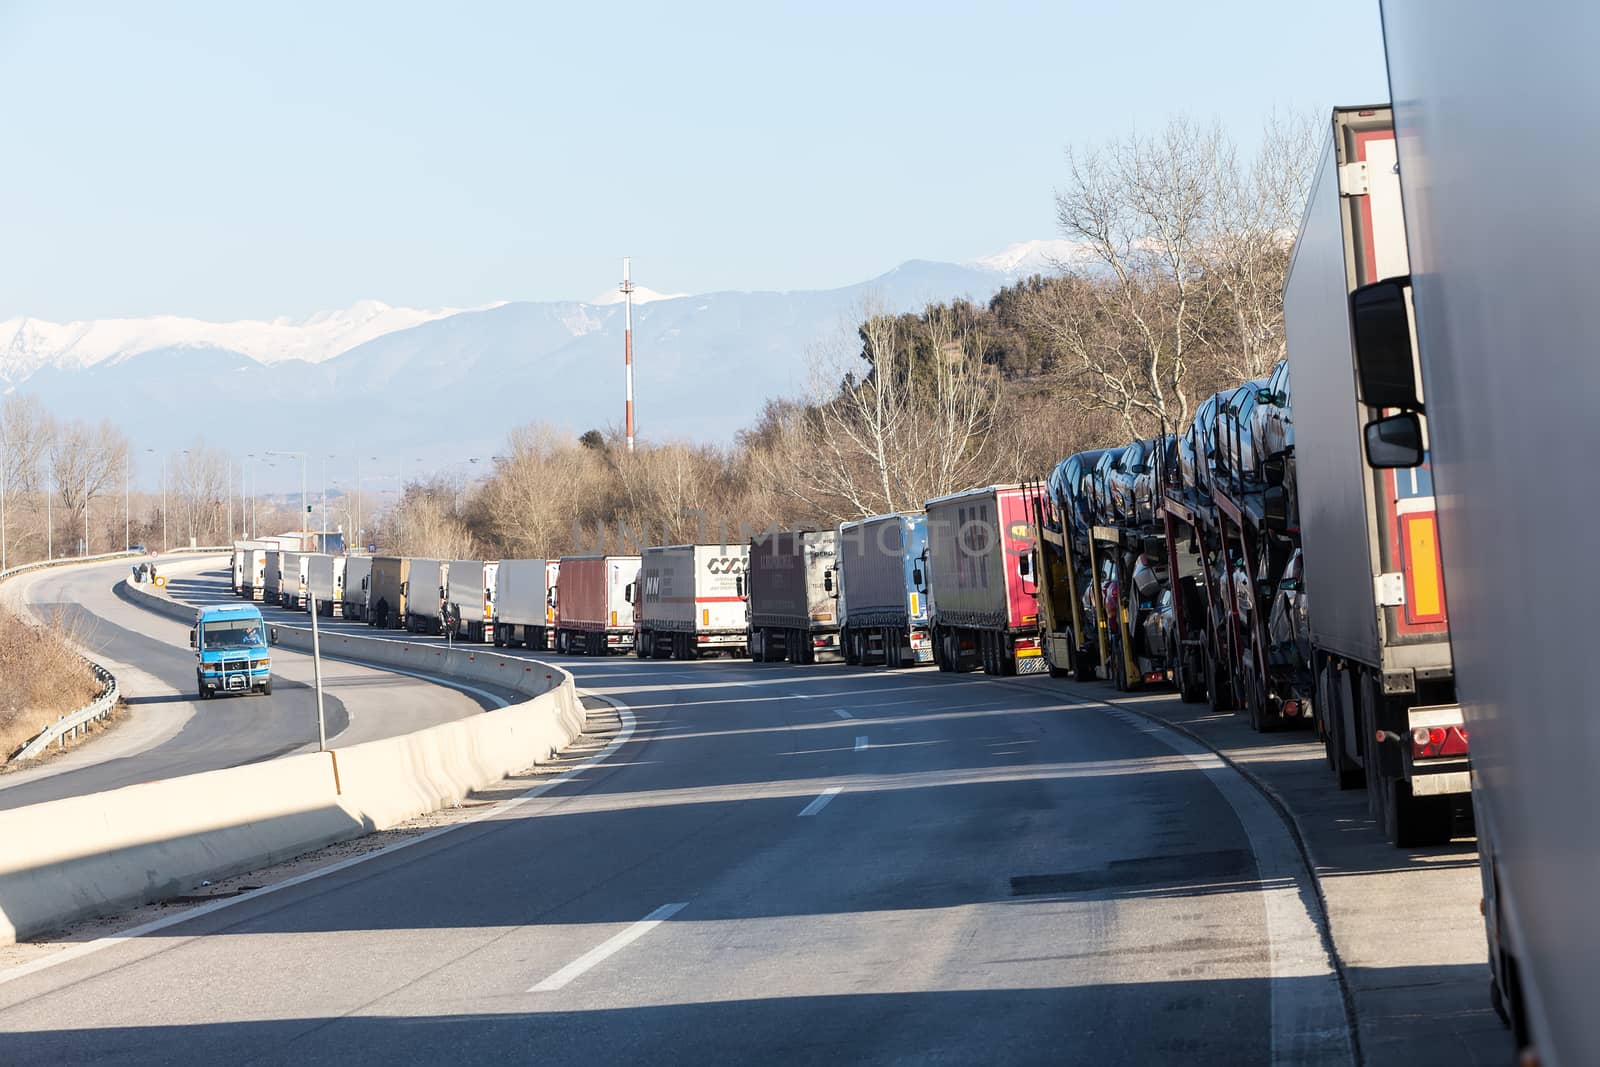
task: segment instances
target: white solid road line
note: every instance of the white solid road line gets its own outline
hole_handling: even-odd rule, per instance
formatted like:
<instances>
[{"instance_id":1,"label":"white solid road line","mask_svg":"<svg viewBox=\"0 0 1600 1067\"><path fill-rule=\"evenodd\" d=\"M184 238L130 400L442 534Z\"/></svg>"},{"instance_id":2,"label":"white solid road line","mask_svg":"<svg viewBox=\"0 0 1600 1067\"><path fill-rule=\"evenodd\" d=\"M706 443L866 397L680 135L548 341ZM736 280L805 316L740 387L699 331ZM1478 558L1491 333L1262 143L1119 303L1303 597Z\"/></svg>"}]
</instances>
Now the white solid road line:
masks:
<instances>
[{"instance_id":1,"label":"white solid road line","mask_svg":"<svg viewBox=\"0 0 1600 1067\"><path fill-rule=\"evenodd\" d=\"M815 816L838 794L842 791L842 787L833 787L826 790L813 800L799 813L798 817Z\"/></svg>"},{"instance_id":2,"label":"white solid road line","mask_svg":"<svg viewBox=\"0 0 1600 1067\"><path fill-rule=\"evenodd\" d=\"M174 926L318 879L429 841L435 838L516 808L580 777L585 772L606 761L633 736L637 720L629 706L615 698L578 689L578 695L592 697L612 705L619 712L621 730L600 752L556 777L508 801L485 807L473 815L424 833L240 895L228 897L171 914L122 932L75 945L58 953L9 968L0 968L0 985Z\"/></svg>"},{"instance_id":3,"label":"white solid road line","mask_svg":"<svg viewBox=\"0 0 1600 1067\"><path fill-rule=\"evenodd\" d=\"M849 719L853 718L852 714L848 711L842 708L834 709L834 714L842 719Z\"/></svg>"},{"instance_id":4,"label":"white solid road line","mask_svg":"<svg viewBox=\"0 0 1600 1067\"><path fill-rule=\"evenodd\" d=\"M609 957L638 939L686 907L687 901L662 905L648 915L571 962L542 981L529 988L528 993L552 992L562 988Z\"/></svg>"},{"instance_id":5,"label":"white solid road line","mask_svg":"<svg viewBox=\"0 0 1600 1067\"><path fill-rule=\"evenodd\" d=\"M856 736L854 750L859 752L868 749L868 736Z\"/></svg>"}]
</instances>

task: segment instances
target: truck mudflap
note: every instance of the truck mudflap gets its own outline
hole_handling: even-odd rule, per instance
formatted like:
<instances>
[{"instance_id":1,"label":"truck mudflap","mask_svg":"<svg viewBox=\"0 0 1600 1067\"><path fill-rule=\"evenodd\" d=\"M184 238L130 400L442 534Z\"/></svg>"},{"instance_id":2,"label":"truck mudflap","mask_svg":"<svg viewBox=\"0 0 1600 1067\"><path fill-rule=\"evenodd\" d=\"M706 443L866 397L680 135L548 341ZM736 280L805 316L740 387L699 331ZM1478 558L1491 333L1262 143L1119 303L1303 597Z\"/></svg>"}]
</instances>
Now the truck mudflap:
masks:
<instances>
[{"instance_id":1,"label":"truck mudflap","mask_svg":"<svg viewBox=\"0 0 1600 1067\"><path fill-rule=\"evenodd\" d=\"M1460 705L1418 705L1407 710L1407 724L1409 729L1407 765L1412 794L1416 796L1432 796L1470 793L1471 787L1469 740Z\"/></svg>"},{"instance_id":2,"label":"truck mudflap","mask_svg":"<svg viewBox=\"0 0 1600 1067\"><path fill-rule=\"evenodd\" d=\"M1044 655L1040 642L1037 638L1016 638L1013 643L1017 675L1042 674L1048 673L1049 665Z\"/></svg>"}]
</instances>

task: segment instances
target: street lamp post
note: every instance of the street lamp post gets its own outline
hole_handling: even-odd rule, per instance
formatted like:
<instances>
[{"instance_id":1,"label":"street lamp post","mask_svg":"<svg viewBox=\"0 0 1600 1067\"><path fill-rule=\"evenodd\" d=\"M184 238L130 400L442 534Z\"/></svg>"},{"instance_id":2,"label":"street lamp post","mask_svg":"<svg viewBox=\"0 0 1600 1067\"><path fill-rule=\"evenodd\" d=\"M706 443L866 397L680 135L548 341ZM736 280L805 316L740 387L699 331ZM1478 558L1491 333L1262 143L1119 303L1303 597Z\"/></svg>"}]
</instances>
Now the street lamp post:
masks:
<instances>
[{"instance_id":1,"label":"street lamp post","mask_svg":"<svg viewBox=\"0 0 1600 1067\"><path fill-rule=\"evenodd\" d=\"M54 490L53 469L46 469L47 486L46 494L47 500L47 562L53 559L53 496Z\"/></svg>"},{"instance_id":2,"label":"street lamp post","mask_svg":"<svg viewBox=\"0 0 1600 1067\"><path fill-rule=\"evenodd\" d=\"M86 557L90 554L89 533L90 517L89 513L90 499L89 465L85 456L84 486L84 533L82 555Z\"/></svg>"},{"instance_id":3,"label":"street lamp post","mask_svg":"<svg viewBox=\"0 0 1600 1067\"><path fill-rule=\"evenodd\" d=\"M131 550L131 454L125 449L124 457L125 475L125 552Z\"/></svg>"}]
</instances>

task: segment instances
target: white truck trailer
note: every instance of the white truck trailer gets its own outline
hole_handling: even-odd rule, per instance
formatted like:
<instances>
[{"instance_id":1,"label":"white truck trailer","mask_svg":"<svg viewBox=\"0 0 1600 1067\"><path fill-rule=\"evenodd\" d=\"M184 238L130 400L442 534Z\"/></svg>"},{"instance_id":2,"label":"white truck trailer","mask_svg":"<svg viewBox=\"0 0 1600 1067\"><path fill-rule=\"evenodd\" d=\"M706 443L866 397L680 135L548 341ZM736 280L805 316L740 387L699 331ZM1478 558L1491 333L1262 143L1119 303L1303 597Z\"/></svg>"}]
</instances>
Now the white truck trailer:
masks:
<instances>
[{"instance_id":1,"label":"white truck trailer","mask_svg":"<svg viewBox=\"0 0 1600 1067\"><path fill-rule=\"evenodd\" d=\"M281 550L279 554L278 594L276 602L281 606L293 610L299 610L304 592L302 562L305 553L291 550Z\"/></svg>"},{"instance_id":2,"label":"white truck trailer","mask_svg":"<svg viewBox=\"0 0 1600 1067\"><path fill-rule=\"evenodd\" d=\"M1314 713L1341 786L1366 785L1370 810L1391 841L1403 847L1443 842L1467 823L1470 782L1467 735L1456 695L1433 485L1427 466L1405 471L1373 469L1363 451L1362 425L1372 413L1371 397L1357 396L1349 296L1356 287L1409 272L1391 109L1382 106L1336 109L1284 285L1286 347L1293 378L1300 532L1315 684Z\"/></svg>"},{"instance_id":3,"label":"white truck trailer","mask_svg":"<svg viewBox=\"0 0 1600 1067\"><path fill-rule=\"evenodd\" d=\"M494 612L494 580L498 566L496 562L453 560L448 563L446 574L446 599L457 622L456 637L475 642L482 642L491 636Z\"/></svg>"},{"instance_id":4,"label":"white truck trailer","mask_svg":"<svg viewBox=\"0 0 1600 1067\"><path fill-rule=\"evenodd\" d=\"M310 609L310 602L314 600L321 615L331 618L335 613L335 607L339 605L343 594L344 557L320 553L303 555L302 562L305 571L306 609Z\"/></svg>"},{"instance_id":5,"label":"white truck trailer","mask_svg":"<svg viewBox=\"0 0 1600 1067\"><path fill-rule=\"evenodd\" d=\"M1581 549L1600 514L1592 487L1591 458L1600 452L1600 363L1595 362L1600 204L1590 183L1597 164L1595 139L1581 130L1600 105L1593 71L1600 27L1569 5L1530 0L1514 10L1480 0L1441 7L1415 0L1385 0L1383 18L1393 99L1407 104L1396 116L1423 396L1376 431L1378 450L1419 452L1427 444L1438 489L1440 534L1451 613L1458 695L1471 734L1473 794L1495 1001L1533 1062L1556 1067L1600 1063L1600 1028L1594 1021L1593 992L1600 983L1600 924L1594 920L1595 887L1600 884L1600 718L1595 713L1595 631L1584 622L1600 591ZM1403 292L1384 298L1357 301L1355 316L1363 380L1382 369L1382 352L1408 349ZM1427 440L1411 417L1425 397Z\"/></svg>"},{"instance_id":6,"label":"white truck trailer","mask_svg":"<svg viewBox=\"0 0 1600 1067\"><path fill-rule=\"evenodd\" d=\"M350 556L345 559L345 569L342 596L342 609L343 617L349 620L357 620L366 621L368 597L372 567L372 556Z\"/></svg>"},{"instance_id":7,"label":"white truck trailer","mask_svg":"<svg viewBox=\"0 0 1600 1067\"><path fill-rule=\"evenodd\" d=\"M435 559L411 559L409 573L403 592L405 600L404 628L413 633L441 634L444 605L447 592L448 562Z\"/></svg>"},{"instance_id":8,"label":"white truck trailer","mask_svg":"<svg viewBox=\"0 0 1600 1067\"><path fill-rule=\"evenodd\" d=\"M630 591L636 618L636 654L642 658L695 659L706 653L723 651L743 656L747 639L746 601L741 588L748 558L748 545L678 545L646 548L642 556L639 578Z\"/></svg>"},{"instance_id":9,"label":"white truck trailer","mask_svg":"<svg viewBox=\"0 0 1600 1067\"><path fill-rule=\"evenodd\" d=\"M554 596L558 561L534 560L500 560L493 576L493 642L498 647L523 647L543 650L551 647L551 632L554 621Z\"/></svg>"},{"instance_id":10,"label":"white truck trailer","mask_svg":"<svg viewBox=\"0 0 1600 1067\"><path fill-rule=\"evenodd\" d=\"M251 562L251 550L273 547L268 542L256 540L238 540L233 543L230 559L230 589L236 595L249 598L253 587L257 584L254 580L255 574Z\"/></svg>"}]
</instances>

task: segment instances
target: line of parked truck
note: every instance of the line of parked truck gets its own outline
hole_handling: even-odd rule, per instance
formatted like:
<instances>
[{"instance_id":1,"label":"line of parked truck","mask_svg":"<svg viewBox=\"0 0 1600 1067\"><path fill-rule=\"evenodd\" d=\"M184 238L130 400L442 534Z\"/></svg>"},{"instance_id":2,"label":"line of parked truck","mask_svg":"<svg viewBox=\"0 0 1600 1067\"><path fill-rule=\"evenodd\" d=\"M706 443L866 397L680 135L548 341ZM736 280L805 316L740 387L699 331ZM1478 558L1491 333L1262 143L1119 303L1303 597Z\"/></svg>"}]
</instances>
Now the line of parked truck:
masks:
<instances>
[{"instance_id":1,"label":"line of parked truck","mask_svg":"<svg viewBox=\"0 0 1600 1067\"><path fill-rule=\"evenodd\" d=\"M716 652L805 665L825 656L896 667L932 662L942 670L1102 678L1125 690L1160 683L1220 711L1243 710L1258 731L1313 724L1341 788L1365 785L1374 815L1397 845L1440 842L1465 825L1470 784L1467 735L1456 696L1429 468L1381 469L1368 462L1362 430L1374 404L1358 390L1350 301L1358 287L1408 271L1390 108L1337 109L1284 288L1287 355L1268 376L1205 397L1188 423L1150 439L1069 456L1038 482L975 489L927 501L922 511L847 521L828 531L762 533L744 544L652 546L639 555L584 555L552 560L474 561L312 554L262 542L240 543L234 583L241 595L398 629L563 653L689 658ZM1291 370L1300 403L1291 407Z\"/></svg>"}]
</instances>

